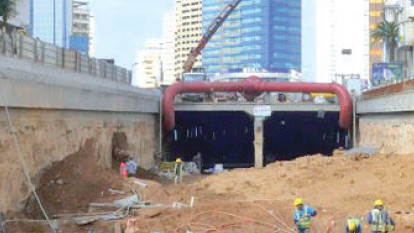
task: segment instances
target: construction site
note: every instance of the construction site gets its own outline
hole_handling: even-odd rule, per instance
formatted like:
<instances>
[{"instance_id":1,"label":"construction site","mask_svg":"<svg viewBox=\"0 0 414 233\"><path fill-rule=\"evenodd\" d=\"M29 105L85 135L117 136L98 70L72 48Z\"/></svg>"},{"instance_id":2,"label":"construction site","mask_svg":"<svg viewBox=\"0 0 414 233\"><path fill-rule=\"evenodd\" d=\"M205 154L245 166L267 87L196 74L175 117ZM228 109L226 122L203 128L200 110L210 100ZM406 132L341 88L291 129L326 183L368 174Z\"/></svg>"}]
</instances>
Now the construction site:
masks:
<instances>
[{"instance_id":1,"label":"construction site","mask_svg":"<svg viewBox=\"0 0 414 233\"><path fill-rule=\"evenodd\" d=\"M264 233L293 233L388 232L405 233L414 232L414 83L411 79L362 91L361 85L350 85L351 81L324 83L289 80L284 81L261 74L211 81L205 73L194 72L194 65L201 52L230 15L243 1L235 0L226 5L208 26L197 46L190 51L180 79L168 87L156 89L142 89L132 86L130 72L109 62L89 57L79 52L63 49L23 34L0 32L0 233ZM379 219L372 220L374 212Z\"/></svg>"},{"instance_id":2,"label":"construction site","mask_svg":"<svg viewBox=\"0 0 414 233\"><path fill-rule=\"evenodd\" d=\"M386 205L396 223L395 232L414 232L414 203L412 197L414 193L414 155L379 154L375 155L359 154L348 154L338 149L331 157L320 155L305 156L292 161L276 162L260 169L238 169L215 175L203 176L199 174L187 174L183 176L183 183L174 185L173 181L144 170L139 170L135 178L123 179L115 170L100 168L96 156L89 152L77 152L45 169L39 178L36 190L56 232L184 232L294 232L295 228L292 217L294 212L293 200L298 197L302 197L306 203L315 207L319 211L312 224L312 232L343 232L346 219L350 216L356 216L364 220L375 199L380 198L386 200ZM45 219L34 197L30 196L26 201L22 211L9 213L4 217L3 225L5 232L53 232ZM128 199L135 195L137 199L129 204L113 204L117 200ZM364 228L368 233L368 224L363 224Z\"/></svg>"}]
</instances>

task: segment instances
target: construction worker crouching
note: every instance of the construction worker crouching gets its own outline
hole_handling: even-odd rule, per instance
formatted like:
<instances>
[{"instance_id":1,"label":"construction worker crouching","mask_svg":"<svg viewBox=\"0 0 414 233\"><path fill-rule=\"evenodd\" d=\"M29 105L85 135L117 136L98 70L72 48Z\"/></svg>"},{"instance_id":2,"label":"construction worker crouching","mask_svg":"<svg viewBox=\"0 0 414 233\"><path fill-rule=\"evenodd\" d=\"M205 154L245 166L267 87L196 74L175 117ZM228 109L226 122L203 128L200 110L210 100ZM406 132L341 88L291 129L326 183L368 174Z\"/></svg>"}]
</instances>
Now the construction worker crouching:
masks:
<instances>
[{"instance_id":1,"label":"construction worker crouching","mask_svg":"<svg viewBox=\"0 0 414 233\"><path fill-rule=\"evenodd\" d=\"M354 217L349 217L347 220L345 228L345 233L362 233L362 231L360 221L358 218Z\"/></svg>"},{"instance_id":2,"label":"construction worker crouching","mask_svg":"<svg viewBox=\"0 0 414 233\"><path fill-rule=\"evenodd\" d=\"M294 205L296 208L296 210L294 214L294 219L295 225L299 233L310 233L311 222L311 218L317 215L316 211L313 207L305 205L304 204L303 200L299 198L294 201Z\"/></svg>"},{"instance_id":3,"label":"construction worker crouching","mask_svg":"<svg viewBox=\"0 0 414 233\"><path fill-rule=\"evenodd\" d=\"M127 163L126 163L128 171L128 177L135 177L137 169L137 165L132 157L130 156L128 159Z\"/></svg>"},{"instance_id":4,"label":"construction worker crouching","mask_svg":"<svg viewBox=\"0 0 414 233\"><path fill-rule=\"evenodd\" d=\"M175 178L175 184L180 183L182 183L182 162L181 158L177 158L175 164L174 170Z\"/></svg>"},{"instance_id":5,"label":"construction worker crouching","mask_svg":"<svg viewBox=\"0 0 414 233\"><path fill-rule=\"evenodd\" d=\"M390 217L388 212L385 208L384 206L384 202L381 200L376 200L374 204L374 209L369 212L367 217L367 221L370 227L370 229L371 233L379 233L388 232L394 230L395 224L395 223Z\"/></svg>"}]
</instances>

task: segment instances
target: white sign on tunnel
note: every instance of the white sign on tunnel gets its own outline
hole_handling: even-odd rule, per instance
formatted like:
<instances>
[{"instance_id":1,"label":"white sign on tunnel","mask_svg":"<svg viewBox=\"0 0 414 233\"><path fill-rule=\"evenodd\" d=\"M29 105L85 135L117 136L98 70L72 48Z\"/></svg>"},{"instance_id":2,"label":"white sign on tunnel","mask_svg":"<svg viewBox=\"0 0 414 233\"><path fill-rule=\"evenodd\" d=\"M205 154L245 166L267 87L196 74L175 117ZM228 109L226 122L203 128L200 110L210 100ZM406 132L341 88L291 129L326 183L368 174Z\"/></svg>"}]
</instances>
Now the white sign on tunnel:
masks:
<instances>
[{"instance_id":1,"label":"white sign on tunnel","mask_svg":"<svg viewBox=\"0 0 414 233\"><path fill-rule=\"evenodd\" d=\"M271 116L272 111L271 110L271 106L267 105L261 105L257 106L254 106L254 116L259 117L267 117Z\"/></svg>"}]
</instances>

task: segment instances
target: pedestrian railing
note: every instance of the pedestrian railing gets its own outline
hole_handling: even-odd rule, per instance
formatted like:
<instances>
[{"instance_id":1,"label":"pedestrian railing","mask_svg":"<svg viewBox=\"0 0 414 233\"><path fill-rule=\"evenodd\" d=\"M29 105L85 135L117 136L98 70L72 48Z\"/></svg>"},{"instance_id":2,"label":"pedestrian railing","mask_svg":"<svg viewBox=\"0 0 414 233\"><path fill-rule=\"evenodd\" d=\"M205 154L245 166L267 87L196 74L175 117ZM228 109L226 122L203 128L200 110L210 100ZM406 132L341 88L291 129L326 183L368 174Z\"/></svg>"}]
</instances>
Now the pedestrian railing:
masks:
<instances>
[{"instance_id":1,"label":"pedestrian railing","mask_svg":"<svg viewBox=\"0 0 414 233\"><path fill-rule=\"evenodd\" d=\"M32 37L26 36L19 32L7 33L0 30L0 54L5 56L22 59L48 66L52 66L84 74L87 74L121 83L131 84L132 74L129 70L112 64L105 60L90 57L77 51L65 49Z\"/></svg>"}]
</instances>

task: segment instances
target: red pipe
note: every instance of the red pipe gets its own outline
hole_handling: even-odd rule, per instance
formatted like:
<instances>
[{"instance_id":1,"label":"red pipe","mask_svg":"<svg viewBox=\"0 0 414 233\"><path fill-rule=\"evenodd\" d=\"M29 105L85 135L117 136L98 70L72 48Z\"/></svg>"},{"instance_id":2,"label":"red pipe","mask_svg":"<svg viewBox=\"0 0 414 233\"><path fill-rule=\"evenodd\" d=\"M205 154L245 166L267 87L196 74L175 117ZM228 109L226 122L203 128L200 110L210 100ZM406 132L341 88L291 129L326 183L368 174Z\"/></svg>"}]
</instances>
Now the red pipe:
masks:
<instances>
[{"instance_id":1,"label":"red pipe","mask_svg":"<svg viewBox=\"0 0 414 233\"><path fill-rule=\"evenodd\" d=\"M334 83L306 83L284 82L266 82L262 81L257 77L253 76L240 82L214 82L210 83L202 82L192 82L188 83L182 82L175 83L166 89L163 99L163 104L164 126L169 130L174 129L175 125L175 113L174 104L175 96L182 93L213 92L211 91L226 92L255 92L259 93L266 92L302 92L309 93L313 92L320 93L332 93L337 95L339 99L340 109L339 126L344 129L349 129L352 118L352 100L350 94L344 86Z\"/></svg>"}]
</instances>

